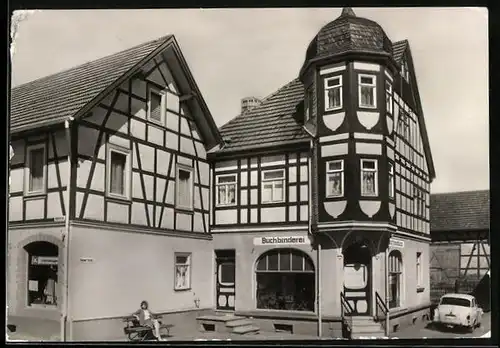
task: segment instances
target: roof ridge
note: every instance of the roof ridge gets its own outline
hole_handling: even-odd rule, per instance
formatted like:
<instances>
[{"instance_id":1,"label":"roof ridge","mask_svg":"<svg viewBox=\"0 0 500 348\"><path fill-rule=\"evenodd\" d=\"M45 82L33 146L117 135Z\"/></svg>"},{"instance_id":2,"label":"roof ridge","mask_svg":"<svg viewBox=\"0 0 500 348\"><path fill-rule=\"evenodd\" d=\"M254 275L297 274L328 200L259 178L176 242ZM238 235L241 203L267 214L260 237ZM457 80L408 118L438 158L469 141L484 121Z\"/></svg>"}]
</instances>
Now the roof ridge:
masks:
<instances>
[{"instance_id":1,"label":"roof ridge","mask_svg":"<svg viewBox=\"0 0 500 348\"><path fill-rule=\"evenodd\" d=\"M132 47L103 56L97 58L68 68L48 75L44 76L38 78L24 83L12 88L11 91L12 92L19 90L24 87L26 87L31 84L41 82L46 79L55 77L55 76L63 74L76 69L84 67L86 65L123 53L139 48L139 47L162 41L166 41L174 36L172 34L168 34L161 37L138 44Z\"/></svg>"}]
</instances>

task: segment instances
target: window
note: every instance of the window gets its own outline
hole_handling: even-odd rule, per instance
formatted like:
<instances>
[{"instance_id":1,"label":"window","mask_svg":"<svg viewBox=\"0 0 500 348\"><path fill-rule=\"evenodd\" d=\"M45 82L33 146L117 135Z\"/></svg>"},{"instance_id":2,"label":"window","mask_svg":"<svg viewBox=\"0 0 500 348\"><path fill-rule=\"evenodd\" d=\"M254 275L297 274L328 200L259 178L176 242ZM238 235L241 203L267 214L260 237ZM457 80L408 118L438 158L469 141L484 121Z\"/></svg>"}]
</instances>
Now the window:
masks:
<instances>
[{"instance_id":1,"label":"window","mask_svg":"<svg viewBox=\"0 0 500 348\"><path fill-rule=\"evenodd\" d=\"M325 78L325 111L333 110L342 108L342 76L336 76L338 77Z\"/></svg>"},{"instance_id":2,"label":"window","mask_svg":"<svg viewBox=\"0 0 500 348\"><path fill-rule=\"evenodd\" d=\"M232 205L236 204L236 175L220 175L216 177L217 195L217 206L223 206Z\"/></svg>"},{"instance_id":3,"label":"window","mask_svg":"<svg viewBox=\"0 0 500 348\"><path fill-rule=\"evenodd\" d=\"M425 203L424 192L420 189L415 187L414 190L414 198L413 196L414 202L414 210L416 215L420 217L424 217L425 209Z\"/></svg>"},{"instance_id":4,"label":"window","mask_svg":"<svg viewBox=\"0 0 500 348\"><path fill-rule=\"evenodd\" d=\"M312 87L309 87L306 92L304 103L305 113L305 122L306 122L311 118L313 117L313 92Z\"/></svg>"},{"instance_id":5,"label":"window","mask_svg":"<svg viewBox=\"0 0 500 348\"><path fill-rule=\"evenodd\" d=\"M411 137L409 116L408 115L404 110L400 109L400 114L398 123L399 125L399 133L406 141L410 142Z\"/></svg>"},{"instance_id":6,"label":"window","mask_svg":"<svg viewBox=\"0 0 500 348\"><path fill-rule=\"evenodd\" d=\"M394 198L395 187L394 176L394 166L392 163L388 163L389 169L389 198Z\"/></svg>"},{"instance_id":7,"label":"window","mask_svg":"<svg viewBox=\"0 0 500 348\"><path fill-rule=\"evenodd\" d=\"M27 304L31 307L53 308L57 306L60 293L60 288L58 284L58 246L48 242L39 241L28 244L24 248L28 255L27 280Z\"/></svg>"},{"instance_id":8,"label":"window","mask_svg":"<svg viewBox=\"0 0 500 348\"><path fill-rule=\"evenodd\" d=\"M446 296L441 299L440 304L441 305L447 305L463 307L471 307L471 302L469 299L463 298L454 297L450 296Z\"/></svg>"},{"instance_id":9,"label":"window","mask_svg":"<svg viewBox=\"0 0 500 348\"><path fill-rule=\"evenodd\" d=\"M107 173L107 196L115 198L126 199L130 199L130 173L131 169L130 164L130 152L128 149L116 146L117 145L108 144Z\"/></svg>"},{"instance_id":10,"label":"window","mask_svg":"<svg viewBox=\"0 0 500 348\"><path fill-rule=\"evenodd\" d=\"M25 172L26 183L25 184L25 194L29 195L32 194L44 194L46 191L46 149L44 144L34 145L28 146L27 151L27 158Z\"/></svg>"},{"instance_id":11,"label":"window","mask_svg":"<svg viewBox=\"0 0 500 348\"><path fill-rule=\"evenodd\" d=\"M401 67L401 75L408 83L409 79L409 71L408 67L407 62L406 60L403 60Z\"/></svg>"},{"instance_id":12,"label":"window","mask_svg":"<svg viewBox=\"0 0 500 348\"><path fill-rule=\"evenodd\" d=\"M165 97L164 93L158 91L153 89L149 89L148 112L148 119L149 119L155 122L163 124L164 123Z\"/></svg>"},{"instance_id":13,"label":"window","mask_svg":"<svg viewBox=\"0 0 500 348\"><path fill-rule=\"evenodd\" d=\"M344 160L337 160L335 161L331 161L326 163L327 167L327 182L326 193L327 197L339 197L343 196L343 187L344 175L343 170L344 170L343 166Z\"/></svg>"},{"instance_id":14,"label":"window","mask_svg":"<svg viewBox=\"0 0 500 348\"><path fill-rule=\"evenodd\" d=\"M264 254L257 260L256 269L256 288L257 308L262 309L282 310L305 311L314 311L315 291L315 271L313 263L309 256L301 251L290 249L275 249Z\"/></svg>"},{"instance_id":15,"label":"window","mask_svg":"<svg viewBox=\"0 0 500 348\"><path fill-rule=\"evenodd\" d=\"M400 251L392 251L389 255L389 308L396 308L401 306L401 291L402 269L402 259Z\"/></svg>"},{"instance_id":16,"label":"window","mask_svg":"<svg viewBox=\"0 0 500 348\"><path fill-rule=\"evenodd\" d=\"M423 283L422 270L421 257L422 253L421 252L417 252L416 255L416 266L417 284L418 288L422 287Z\"/></svg>"},{"instance_id":17,"label":"window","mask_svg":"<svg viewBox=\"0 0 500 348\"><path fill-rule=\"evenodd\" d=\"M372 75L365 75L361 74L358 76L359 88L359 106L366 108L376 108L376 77Z\"/></svg>"},{"instance_id":18,"label":"window","mask_svg":"<svg viewBox=\"0 0 500 348\"><path fill-rule=\"evenodd\" d=\"M362 196L378 196L377 170L377 160L371 160L361 159L361 192Z\"/></svg>"},{"instance_id":19,"label":"window","mask_svg":"<svg viewBox=\"0 0 500 348\"><path fill-rule=\"evenodd\" d=\"M186 290L191 288L190 278L191 266L191 253L175 253L175 271L174 290Z\"/></svg>"},{"instance_id":20,"label":"window","mask_svg":"<svg viewBox=\"0 0 500 348\"><path fill-rule=\"evenodd\" d=\"M386 92L386 109L391 115L393 112L393 97L392 84L388 81L385 82Z\"/></svg>"},{"instance_id":21,"label":"window","mask_svg":"<svg viewBox=\"0 0 500 348\"><path fill-rule=\"evenodd\" d=\"M284 182L285 184L284 175L284 170L272 170L270 171L264 171L262 174L262 202L265 203L280 202L284 201Z\"/></svg>"},{"instance_id":22,"label":"window","mask_svg":"<svg viewBox=\"0 0 500 348\"><path fill-rule=\"evenodd\" d=\"M193 209L193 177L192 179L193 170L192 168L178 163L177 166L176 189L176 208L180 209L191 210Z\"/></svg>"}]
</instances>

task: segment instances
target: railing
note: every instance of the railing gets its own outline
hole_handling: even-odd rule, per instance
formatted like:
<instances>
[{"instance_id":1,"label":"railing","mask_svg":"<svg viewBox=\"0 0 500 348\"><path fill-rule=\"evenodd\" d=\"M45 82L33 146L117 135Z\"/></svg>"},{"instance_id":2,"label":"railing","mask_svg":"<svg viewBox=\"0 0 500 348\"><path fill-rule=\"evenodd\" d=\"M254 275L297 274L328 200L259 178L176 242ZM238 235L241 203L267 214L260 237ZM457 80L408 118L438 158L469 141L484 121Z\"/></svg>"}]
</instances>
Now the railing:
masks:
<instances>
[{"instance_id":1,"label":"railing","mask_svg":"<svg viewBox=\"0 0 500 348\"><path fill-rule=\"evenodd\" d=\"M385 318L389 310L387 307L385 302L376 290L375 294L376 306L375 320L380 321Z\"/></svg>"},{"instance_id":2,"label":"railing","mask_svg":"<svg viewBox=\"0 0 500 348\"><path fill-rule=\"evenodd\" d=\"M351 332L352 330L352 313L355 311L345 297L345 295L342 291L340 294L341 304L341 315L343 322L346 326L348 331Z\"/></svg>"}]
</instances>

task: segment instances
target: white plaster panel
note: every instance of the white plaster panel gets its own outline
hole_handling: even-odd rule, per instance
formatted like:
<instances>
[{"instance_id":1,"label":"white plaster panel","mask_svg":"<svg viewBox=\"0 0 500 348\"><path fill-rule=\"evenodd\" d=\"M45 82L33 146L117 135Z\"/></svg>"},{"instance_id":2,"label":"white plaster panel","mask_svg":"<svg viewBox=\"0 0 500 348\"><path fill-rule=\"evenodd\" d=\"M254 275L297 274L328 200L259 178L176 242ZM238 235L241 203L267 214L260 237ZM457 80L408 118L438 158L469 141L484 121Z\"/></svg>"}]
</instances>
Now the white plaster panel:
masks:
<instances>
[{"instance_id":1,"label":"white plaster panel","mask_svg":"<svg viewBox=\"0 0 500 348\"><path fill-rule=\"evenodd\" d=\"M289 155L289 162L290 164L298 162L297 161L297 155L294 153L290 154Z\"/></svg>"},{"instance_id":2,"label":"white plaster panel","mask_svg":"<svg viewBox=\"0 0 500 348\"><path fill-rule=\"evenodd\" d=\"M23 191L24 187L24 168L20 168L16 169L12 169L10 172L11 181L10 188L10 192L18 192Z\"/></svg>"},{"instance_id":3,"label":"white plaster panel","mask_svg":"<svg viewBox=\"0 0 500 348\"><path fill-rule=\"evenodd\" d=\"M392 82L393 80L392 74L386 69L384 69L384 72L388 79Z\"/></svg>"},{"instance_id":4,"label":"white plaster panel","mask_svg":"<svg viewBox=\"0 0 500 348\"><path fill-rule=\"evenodd\" d=\"M131 114L137 118L146 119L147 115L147 106L146 108L147 103L146 102L132 97L131 100Z\"/></svg>"},{"instance_id":5,"label":"white plaster panel","mask_svg":"<svg viewBox=\"0 0 500 348\"><path fill-rule=\"evenodd\" d=\"M162 178L156 178L156 186L157 184L155 195L155 201L163 203L163 198L166 182L166 180Z\"/></svg>"},{"instance_id":6,"label":"white plaster panel","mask_svg":"<svg viewBox=\"0 0 500 348\"><path fill-rule=\"evenodd\" d=\"M251 189L250 192L251 202L250 204L254 205L258 203L258 189Z\"/></svg>"},{"instance_id":7,"label":"white plaster panel","mask_svg":"<svg viewBox=\"0 0 500 348\"><path fill-rule=\"evenodd\" d=\"M346 143L340 143L338 144L326 145L322 145L321 148L321 153L322 157L326 157L343 155L348 153L348 144Z\"/></svg>"},{"instance_id":8,"label":"white plaster panel","mask_svg":"<svg viewBox=\"0 0 500 348\"><path fill-rule=\"evenodd\" d=\"M79 126L78 129L78 153L84 155L92 157L94 156L94 149L98 139L99 131L85 126ZM101 141L104 142L104 137L102 137Z\"/></svg>"},{"instance_id":9,"label":"white plaster panel","mask_svg":"<svg viewBox=\"0 0 500 348\"><path fill-rule=\"evenodd\" d=\"M163 146L164 137L164 133L162 129L161 129L156 126L148 125L148 141L157 145L162 146Z\"/></svg>"},{"instance_id":10,"label":"white plaster panel","mask_svg":"<svg viewBox=\"0 0 500 348\"><path fill-rule=\"evenodd\" d=\"M131 123L130 132L133 137L145 140L146 136L146 124L140 121L133 119L130 120Z\"/></svg>"},{"instance_id":11,"label":"white plaster panel","mask_svg":"<svg viewBox=\"0 0 500 348\"><path fill-rule=\"evenodd\" d=\"M165 132L166 142L166 147L173 150L178 151L178 135L174 133L167 131Z\"/></svg>"},{"instance_id":12,"label":"white plaster panel","mask_svg":"<svg viewBox=\"0 0 500 348\"><path fill-rule=\"evenodd\" d=\"M394 218L395 211L395 207L394 203L389 203L389 213L392 219L393 218Z\"/></svg>"},{"instance_id":13,"label":"white plaster panel","mask_svg":"<svg viewBox=\"0 0 500 348\"><path fill-rule=\"evenodd\" d=\"M76 192L75 201L76 215L79 216L81 211L81 208L83 200L84 194L81 192Z\"/></svg>"},{"instance_id":14,"label":"white plaster panel","mask_svg":"<svg viewBox=\"0 0 500 348\"><path fill-rule=\"evenodd\" d=\"M168 166L170 162L170 158L171 154L169 152L159 149L157 149L157 165L156 172L159 174L163 175L168 176Z\"/></svg>"},{"instance_id":15,"label":"white plaster panel","mask_svg":"<svg viewBox=\"0 0 500 348\"><path fill-rule=\"evenodd\" d=\"M171 72L166 63L163 61L159 66L160 71L162 72L163 76L167 81L169 89L175 92L177 91L177 87L176 89L174 85L174 80L172 76Z\"/></svg>"},{"instance_id":16,"label":"white plaster panel","mask_svg":"<svg viewBox=\"0 0 500 348\"><path fill-rule=\"evenodd\" d=\"M289 202L291 202L292 203L297 201L297 193L296 186L290 186L289 189Z\"/></svg>"},{"instance_id":17,"label":"white plaster panel","mask_svg":"<svg viewBox=\"0 0 500 348\"><path fill-rule=\"evenodd\" d=\"M394 150L388 147L387 148L387 154L388 158L392 159L393 161L394 159Z\"/></svg>"},{"instance_id":18,"label":"white plaster panel","mask_svg":"<svg viewBox=\"0 0 500 348\"><path fill-rule=\"evenodd\" d=\"M327 114L323 115L323 120L325 124L330 130L335 131L341 126L345 118L345 112L338 112L340 113L331 114Z\"/></svg>"},{"instance_id":19,"label":"white plaster panel","mask_svg":"<svg viewBox=\"0 0 500 348\"><path fill-rule=\"evenodd\" d=\"M388 116L386 116L386 120L387 124L388 134L392 135L391 134L393 133L394 127L392 118Z\"/></svg>"},{"instance_id":20,"label":"white plaster panel","mask_svg":"<svg viewBox=\"0 0 500 348\"><path fill-rule=\"evenodd\" d=\"M261 158L261 167L279 165L285 165L285 155L276 155L274 156L265 156Z\"/></svg>"},{"instance_id":21,"label":"white plaster panel","mask_svg":"<svg viewBox=\"0 0 500 348\"><path fill-rule=\"evenodd\" d=\"M240 175L240 183L241 187L247 187L248 185L248 175L246 171L242 171Z\"/></svg>"},{"instance_id":22,"label":"white plaster panel","mask_svg":"<svg viewBox=\"0 0 500 348\"><path fill-rule=\"evenodd\" d=\"M192 219L190 214L181 213L177 213L176 220L176 230L185 231L192 231L192 227L191 222Z\"/></svg>"},{"instance_id":23,"label":"white plaster panel","mask_svg":"<svg viewBox=\"0 0 500 348\"><path fill-rule=\"evenodd\" d=\"M303 221L307 221L309 217L308 218L309 213L308 209L308 205L301 205L300 208L300 220Z\"/></svg>"},{"instance_id":24,"label":"white plaster panel","mask_svg":"<svg viewBox=\"0 0 500 348\"><path fill-rule=\"evenodd\" d=\"M101 107L97 106L92 111L91 115L88 115L90 116L84 118L84 120L89 122L100 126L103 124L107 110Z\"/></svg>"},{"instance_id":25,"label":"white plaster panel","mask_svg":"<svg viewBox=\"0 0 500 348\"><path fill-rule=\"evenodd\" d=\"M378 71L380 71L380 65L371 63L359 62L354 62L353 67L354 65L354 69L359 70Z\"/></svg>"},{"instance_id":26,"label":"white plaster panel","mask_svg":"<svg viewBox=\"0 0 500 348\"><path fill-rule=\"evenodd\" d=\"M250 162L251 162L250 166L252 167L250 168L257 168L258 166L257 158L256 157L252 157L254 158L251 158Z\"/></svg>"},{"instance_id":27,"label":"white plaster panel","mask_svg":"<svg viewBox=\"0 0 500 348\"><path fill-rule=\"evenodd\" d=\"M193 163L193 160L189 159L189 158L178 155L177 158L177 163L183 164L187 166L192 167Z\"/></svg>"},{"instance_id":28,"label":"white plaster panel","mask_svg":"<svg viewBox=\"0 0 500 348\"><path fill-rule=\"evenodd\" d=\"M154 200L154 177L150 175L146 174L143 174L143 178L146 192L146 199L151 201ZM138 183L133 183L136 184Z\"/></svg>"},{"instance_id":29,"label":"white plaster panel","mask_svg":"<svg viewBox=\"0 0 500 348\"><path fill-rule=\"evenodd\" d=\"M108 202L107 209L107 221L112 222L123 223L127 223L128 221L128 216L129 206L126 204L120 204L112 202Z\"/></svg>"},{"instance_id":30,"label":"white plaster panel","mask_svg":"<svg viewBox=\"0 0 500 348\"><path fill-rule=\"evenodd\" d=\"M140 174L133 172L132 175L132 196L133 198L144 199L144 196L140 178Z\"/></svg>"},{"instance_id":31,"label":"white plaster panel","mask_svg":"<svg viewBox=\"0 0 500 348\"><path fill-rule=\"evenodd\" d=\"M128 113L128 95L124 93L119 93L118 99L117 100L113 108L116 110L126 113Z\"/></svg>"},{"instance_id":32,"label":"white plaster panel","mask_svg":"<svg viewBox=\"0 0 500 348\"><path fill-rule=\"evenodd\" d=\"M289 209L289 221L293 222L297 221L297 206L290 206Z\"/></svg>"},{"instance_id":33,"label":"white plaster panel","mask_svg":"<svg viewBox=\"0 0 500 348\"><path fill-rule=\"evenodd\" d=\"M331 216L336 219L339 216L344 212L347 204L347 201L336 201L332 202L324 202L324 207L326 212Z\"/></svg>"},{"instance_id":34,"label":"white plaster panel","mask_svg":"<svg viewBox=\"0 0 500 348\"><path fill-rule=\"evenodd\" d=\"M256 208L252 208L250 211L250 222L253 223L257 223L258 221L257 222L258 218L257 220L258 214L256 213L258 213Z\"/></svg>"},{"instance_id":35,"label":"white plaster panel","mask_svg":"<svg viewBox=\"0 0 500 348\"><path fill-rule=\"evenodd\" d=\"M230 161L225 161L217 162L215 165L216 172L217 171L230 170L234 170L238 168L238 162L235 160L228 160Z\"/></svg>"},{"instance_id":36,"label":"white plaster panel","mask_svg":"<svg viewBox=\"0 0 500 348\"><path fill-rule=\"evenodd\" d=\"M371 130L378 122L379 121L380 113L378 112L361 111L357 111L358 120L367 130Z\"/></svg>"},{"instance_id":37,"label":"white plaster panel","mask_svg":"<svg viewBox=\"0 0 500 348\"><path fill-rule=\"evenodd\" d=\"M335 141L339 140L348 139L349 135L348 133L343 133L341 134L332 135L328 136L320 137L320 143L327 142Z\"/></svg>"},{"instance_id":38,"label":"white plaster panel","mask_svg":"<svg viewBox=\"0 0 500 348\"><path fill-rule=\"evenodd\" d=\"M258 182L258 176L257 178L258 172L254 170L250 172L250 185L252 186L256 186Z\"/></svg>"},{"instance_id":39,"label":"white plaster panel","mask_svg":"<svg viewBox=\"0 0 500 348\"><path fill-rule=\"evenodd\" d=\"M206 151L206 150L204 146L201 142L195 141L196 153L198 157L198 158L205 159L207 158Z\"/></svg>"},{"instance_id":40,"label":"white plaster panel","mask_svg":"<svg viewBox=\"0 0 500 348\"><path fill-rule=\"evenodd\" d=\"M87 183L88 177L90 173L91 163L91 161L85 160L81 161L79 161L79 165L77 169L77 186L80 187L85 188Z\"/></svg>"},{"instance_id":41,"label":"white plaster panel","mask_svg":"<svg viewBox=\"0 0 500 348\"><path fill-rule=\"evenodd\" d=\"M199 213L195 213L193 222L194 224L193 229L192 227L193 232L206 232L204 231L203 220L203 214Z\"/></svg>"},{"instance_id":42,"label":"white plaster panel","mask_svg":"<svg viewBox=\"0 0 500 348\"><path fill-rule=\"evenodd\" d=\"M166 207L165 206L163 213L161 224L161 228L170 229L171 231L174 227L173 225L174 213L174 209Z\"/></svg>"},{"instance_id":43,"label":"white plaster panel","mask_svg":"<svg viewBox=\"0 0 500 348\"><path fill-rule=\"evenodd\" d=\"M263 223L278 222L283 222L285 221L285 217L286 207L275 207L271 208L262 208L261 211L261 222Z\"/></svg>"},{"instance_id":44,"label":"white plaster panel","mask_svg":"<svg viewBox=\"0 0 500 348\"><path fill-rule=\"evenodd\" d=\"M96 195L90 194L89 193L87 202L84 213L84 218L97 220L101 220L101 222L104 218L104 212L103 208L104 204L104 198L105 197Z\"/></svg>"},{"instance_id":45,"label":"white plaster panel","mask_svg":"<svg viewBox=\"0 0 500 348\"><path fill-rule=\"evenodd\" d=\"M103 105L110 107L115 96L115 92L111 92L113 93L109 93L102 99L101 104L105 104Z\"/></svg>"},{"instance_id":46,"label":"white plaster panel","mask_svg":"<svg viewBox=\"0 0 500 348\"><path fill-rule=\"evenodd\" d=\"M145 203L139 203L133 202L132 205L132 213L131 222L132 224L143 225L147 225L146 208L144 204ZM165 216L162 218L165 219Z\"/></svg>"},{"instance_id":47,"label":"white plaster panel","mask_svg":"<svg viewBox=\"0 0 500 348\"><path fill-rule=\"evenodd\" d=\"M246 189L242 189L240 192L240 199L241 205L248 205L248 190Z\"/></svg>"},{"instance_id":48,"label":"white plaster panel","mask_svg":"<svg viewBox=\"0 0 500 348\"><path fill-rule=\"evenodd\" d=\"M106 178L105 173L106 167L104 164L100 163L96 163L95 166L94 172L91 184L91 189L103 192L105 191L105 180ZM64 174L65 178L67 178L67 174ZM63 185L65 185L64 182Z\"/></svg>"},{"instance_id":49,"label":"white plaster panel","mask_svg":"<svg viewBox=\"0 0 500 348\"><path fill-rule=\"evenodd\" d=\"M189 137L191 137L191 134L189 125L187 120L185 117L181 117L181 128L180 133L185 135Z\"/></svg>"},{"instance_id":50,"label":"white plaster panel","mask_svg":"<svg viewBox=\"0 0 500 348\"><path fill-rule=\"evenodd\" d=\"M208 163L202 162L198 162L199 171L201 182L201 184L205 185L209 185L210 177L210 168Z\"/></svg>"},{"instance_id":51,"label":"white plaster panel","mask_svg":"<svg viewBox=\"0 0 500 348\"><path fill-rule=\"evenodd\" d=\"M10 197L9 200L9 221L18 221L22 220L23 204L23 198L21 197Z\"/></svg>"},{"instance_id":52,"label":"white plaster panel","mask_svg":"<svg viewBox=\"0 0 500 348\"><path fill-rule=\"evenodd\" d=\"M383 138L384 137L380 134L364 133L354 133L354 138L357 139L369 139L382 140Z\"/></svg>"},{"instance_id":53,"label":"white plaster panel","mask_svg":"<svg viewBox=\"0 0 500 348\"><path fill-rule=\"evenodd\" d=\"M174 204L175 202L175 180L169 180L168 182L167 193L165 203L170 204Z\"/></svg>"},{"instance_id":54,"label":"white plaster panel","mask_svg":"<svg viewBox=\"0 0 500 348\"><path fill-rule=\"evenodd\" d=\"M308 185L306 184L300 186L300 201L304 202L309 200L308 191Z\"/></svg>"},{"instance_id":55,"label":"white plaster panel","mask_svg":"<svg viewBox=\"0 0 500 348\"><path fill-rule=\"evenodd\" d=\"M324 75L334 73L340 71L346 70L346 64L344 63L339 63L337 64L332 64L324 66L320 68L320 75Z\"/></svg>"},{"instance_id":56,"label":"white plaster panel","mask_svg":"<svg viewBox=\"0 0 500 348\"><path fill-rule=\"evenodd\" d=\"M146 82L140 79L133 79L132 84L132 89L134 94L144 99L147 99L147 86Z\"/></svg>"},{"instance_id":57,"label":"white plaster panel","mask_svg":"<svg viewBox=\"0 0 500 348\"><path fill-rule=\"evenodd\" d=\"M58 157L68 156L68 144L66 135L65 131L57 131L59 132L55 132L54 137L55 140L56 150ZM48 153L49 159L51 159L55 157L53 151L53 146L52 137L49 137L49 142Z\"/></svg>"},{"instance_id":58,"label":"white plaster panel","mask_svg":"<svg viewBox=\"0 0 500 348\"><path fill-rule=\"evenodd\" d=\"M381 205L381 201L372 201L360 200L359 203L361 209L367 216L371 218L374 215L379 211Z\"/></svg>"},{"instance_id":59,"label":"white plaster panel","mask_svg":"<svg viewBox=\"0 0 500 348\"><path fill-rule=\"evenodd\" d=\"M237 222L238 210L236 209L230 209L226 210L216 210L215 213L215 222L217 225L230 224L236 224Z\"/></svg>"},{"instance_id":60,"label":"white plaster panel","mask_svg":"<svg viewBox=\"0 0 500 348\"><path fill-rule=\"evenodd\" d=\"M43 197L38 199L32 199L26 200L25 204L26 212L26 218L27 220L34 219L42 219L44 216L44 201Z\"/></svg>"},{"instance_id":61,"label":"white plaster panel","mask_svg":"<svg viewBox=\"0 0 500 348\"><path fill-rule=\"evenodd\" d=\"M244 224L248 223L248 210L246 209L241 209L240 212L240 221L243 225Z\"/></svg>"},{"instance_id":62,"label":"white plaster panel","mask_svg":"<svg viewBox=\"0 0 500 348\"><path fill-rule=\"evenodd\" d=\"M176 112L180 112L179 107L179 97L175 94L168 92L166 94L166 104L167 108Z\"/></svg>"},{"instance_id":63,"label":"white plaster panel","mask_svg":"<svg viewBox=\"0 0 500 348\"><path fill-rule=\"evenodd\" d=\"M196 156L195 149L193 145L193 141L184 137L181 137L180 140L180 150L182 153L186 153L192 155L192 156Z\"/></svg>"},{"instance_id":64,"label":"white plaster panel","mask_svg":"<svg viewBox=\"0 0 500 348\"><path fill-rule=\"evenodd\" d=\"M302 182L309 181L308 174L307 165L301 165L300 168L300 181Z\"/></svg>"},{"instance_id":65,"label":"white plaster panel","mask_svg":"<svg viewBox=\"0 0 500 348\"><path fill-rule=\"evenodd\" d=\"M61 200L59 194L60 193L48 193L47 196L47 218L49 219L54 218L58 218L63 217L61 206ZM66 195L65 191L62 195Z\"/></svg>"},{"instance_id":66,"label":"white plaster panel","mask_svg":"<svg viewBox=\"0 0 500 348\"><path fill-rule=\"evenodd\" d=\"M56 188L60 185L58 185L56 169L57 165L55 163L51 163L47 165L47 187L50 188ZM62 185L65 185L65 183L62 183Z\"/></svg>"},{"instance_id":67,"label":"white plaster panel","mask_svg":"<svg viewBox=\"0 0 500 348\"><path fill-rule=\"evenodd\" d=\"M175 132L179 132L179 116L169 111L167 111L166 114L166 125L168 129L173 131Z\"/></svg>"},{"instance_id":68,"label":"white plaster panel","mask_svg":"<svg viewBox=\"0 0 500 348\"><path fill-rule=\"evenodd\" d=\"M146 78L147 80L155 83L159 85L164 87L166 86L165 82L162 77L159 71L158 72L158 68L155 68Z\"/></svg>"},{"instance_id":69,"label":"white plaster panel","mask_svg":"<svg viewBox=\"0 0 500 348\"><path fill-rule=\"evenodd\" d=\"M141 169L147 171L154 172L155 168L154 157L154 148L146 145L140 144L138 145L139 149L139 154L141 161Z\"/></svg>"},{"instance_id":70,"label":"white plaster panel","mask_svg":"<svg viewBox=\"0 0 500 348\"><path fill-rule=\"evenodd\" d=\"M197 209L201 209L201 195L199 187L194 186L194 208Z\"/></svg>"},{"instance_id":71,"label":"white plaster panel","mask_svg":"<svg viewBox=\"0 0 500 348\"><path fill-rule=\"evenodd\" d=\"M355 145L357 155L358 154L377 155L381 155L382 153L382 145L379 143L369 143L357 142Z\"/></svg>"},{"instance_id":72,"label":"white plaster panel","mask_svg":"<svg viewBox=\"0 0 500 348\"><path fill-rule=\"evenodd\" d=\"M288 168L289 174L289 182L291 183L295 183L297 180L297 170L295 166L291 166Z\"/></svg>"}]
</instances>

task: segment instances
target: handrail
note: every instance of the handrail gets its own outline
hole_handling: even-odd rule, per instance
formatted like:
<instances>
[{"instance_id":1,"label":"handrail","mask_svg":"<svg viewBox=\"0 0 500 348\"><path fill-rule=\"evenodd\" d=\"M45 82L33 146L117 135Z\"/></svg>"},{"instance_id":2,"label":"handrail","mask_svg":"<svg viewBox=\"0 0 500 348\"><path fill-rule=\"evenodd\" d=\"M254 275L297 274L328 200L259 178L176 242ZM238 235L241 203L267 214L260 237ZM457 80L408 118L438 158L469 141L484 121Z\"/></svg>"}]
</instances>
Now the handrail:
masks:
<instances>
[{"instance_id":1,"label":"handrail","mask_svg":"<svg viewBox=\"0 0 500 348\"><path fill-rule=\"evenodd\" d=\"M349 315L353 313L354 311L354 310L348 301L347 301L343 292L340 293L341 301L342 317L346 315ZM343 312L347 309L347 313Z\"/></svg>"},{"instance_id":2,"label":"handrail","mask_svg":"<svg viewBox=\"0 0 500 348\"><path fill-rule=\"evenodd\" d=\"M376 318L379 319L383 319L379 315L379 308L381 308L384 316L385 317L389 311L384 300L383 299L376 290L375 294L376 300Z\"/></svg>"}]
</instances>

